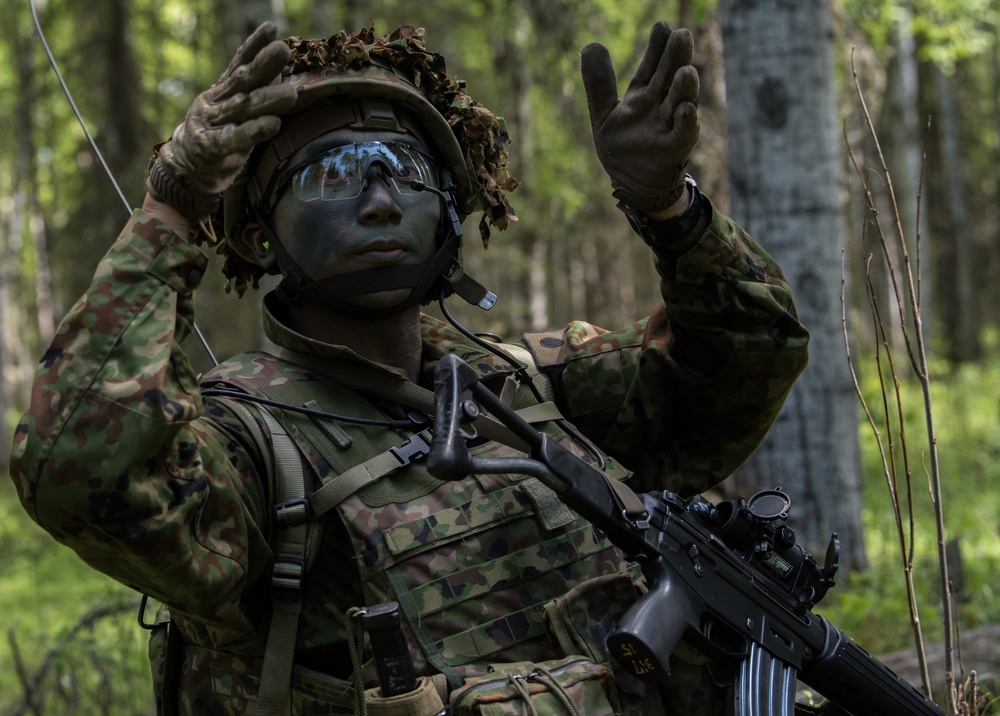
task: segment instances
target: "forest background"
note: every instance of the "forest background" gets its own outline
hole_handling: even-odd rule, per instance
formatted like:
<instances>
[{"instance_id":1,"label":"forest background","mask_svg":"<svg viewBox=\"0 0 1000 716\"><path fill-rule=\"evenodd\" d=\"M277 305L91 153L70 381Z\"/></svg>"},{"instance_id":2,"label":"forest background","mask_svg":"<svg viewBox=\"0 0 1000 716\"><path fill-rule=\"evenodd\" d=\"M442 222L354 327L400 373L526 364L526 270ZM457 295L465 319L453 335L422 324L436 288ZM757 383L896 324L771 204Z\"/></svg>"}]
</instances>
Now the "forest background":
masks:
<instances>
[{"instance_id":1,"label":"forest background","mask_svg":"<svg viewBox=\"0 0 1000 716\"><path fill-rule=\"evenodd\" d=\"M730 213L731 154L726 124L745 107L727 107L720 6L709 0L435 0L431 1L239 0L45 0L37 3L38 16L67 83L123 195L119 195L81 129L47 61L26 0L0 3L0 120L0 248L6 257L0 266L0 423L6 436L26 404L34 364L64 313L86 288L94 268L143 194L143 177L152 145L168 136L194 96L215 80L237 46L262 17L275 19L283 30L314 37L342 27L388 30L403 22L427 28L428 45L447 56L450 72L468 81L472 96L504 115L512 137L511 166L523 185L511 196L520 220L483 250L469 221L464 257L471 273L502 297L487 315L456 305L453 311L470 328L510 336L525 328L547 328L582 316L601 326L622 325L646 313L659 299L647 247L635 239L615 204L594 153L579 74L579 47L595 39L608 46L622 80L630 78L655 19L693 29L701 84L702 137L689 169L722 213ZM842 212L844 265L818 267L845 279L847 321L859 380L870 402L879 398L878 370L867 368L879 342L866 298L865 271L872 229L847 145L865 167L877 157L852 75L856 71L892 173L906 235L921 238L925 330L929 337L960 626L970 631L1000 624L1000 517L1000 472L992 463L1000 451L1000 241L1000 131L1000 2L993 0L836 1L831 3L836 125L842 129L839 178L827 188ZM7 479L0 484L0 704L12 713L49 713L57 702L89 712L132 713L149 709L143 633L133 621L136 596L88 569L26 518ZM875 654L908 648L907 608L878 448L859 409L862 562L868 565L842 579L819 610ZM205 281L198 295L198 324L216 356L224 357L261 342L255 299L226 294L220 274ZM928 639L940 637L940 592L934 580L934 534L930 524L917 543L917 587ZM921 423L920 398L901 360L906 419ZM198 370L211 365L207 352L193 339L186 348ZM828 351L814 360L847 361L844 350ZM912 511L923 521L931 511L918 499ZM890 326L887 341L899 347L900 333ZM0 440L0 462L7 463L8 440ZM876 293L887 291L876 264ZM1000 658L965 666L990 669ZM787 42L776 34L763 42Z\"/></svg>"}]
</instances>

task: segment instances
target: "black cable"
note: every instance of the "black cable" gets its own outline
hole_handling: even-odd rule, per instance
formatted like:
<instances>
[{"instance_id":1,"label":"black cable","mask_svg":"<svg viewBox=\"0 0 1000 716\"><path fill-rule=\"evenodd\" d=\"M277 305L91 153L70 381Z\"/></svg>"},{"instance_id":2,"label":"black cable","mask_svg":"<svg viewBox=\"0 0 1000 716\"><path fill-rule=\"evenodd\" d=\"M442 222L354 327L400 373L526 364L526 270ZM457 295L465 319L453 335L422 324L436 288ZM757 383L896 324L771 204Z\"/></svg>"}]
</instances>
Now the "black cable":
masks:
<instances>
[{"instance_id":1,"label":"black cable","mask_svg":"<svg viewBox=\"0 0 1000 716\"><path fill-rule=\"evenodd\" d=\"M539 393L525 367L511 355L468 330L457 321L448 310L445 304L446 290L442 285L439 306L443 315L450 324L464 336L484 349L498 356L510 364L523 383L527 385L539 403L545 402L544 397ZM576 428L563 419L557 419L552 421L571 437L582 445L596 460L601 471L606 471L606 461L603 455L593 443Z\"/></svg>"}]
</instances>

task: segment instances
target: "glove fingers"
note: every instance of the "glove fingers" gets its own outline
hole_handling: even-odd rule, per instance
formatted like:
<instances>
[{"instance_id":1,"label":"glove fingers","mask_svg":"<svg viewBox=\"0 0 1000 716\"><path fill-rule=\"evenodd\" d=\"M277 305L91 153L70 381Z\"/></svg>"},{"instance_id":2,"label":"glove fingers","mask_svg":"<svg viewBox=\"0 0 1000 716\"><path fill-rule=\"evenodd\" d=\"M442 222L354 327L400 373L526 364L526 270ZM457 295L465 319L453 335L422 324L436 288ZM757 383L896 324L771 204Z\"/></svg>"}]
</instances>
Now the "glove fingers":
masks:
<instances>
[{"instance_id":1,"label":"glove fingers","mask_svg":"<svg viewBox=\"0 0 1000 716\"><path fill-rule=\"evenodd\" d=\"M253 118L269 115L279 115L287 113L294 105L297 97L296 91L291 85L281 84L261 87L249 93L243 93L209 106L203 111L203 119L208 125L219 126L230 123L241 123Z\"/></svg>"},{"instance_id":2,"label":"glove fingers","mask_svg":"<svg viewBox=\"0 0 1000 716\"><path fill-rule=\"evenodd\" d=\"M274 40L264 47L247 63L242 64L228 72L224 80L213 89L212 102L226 99L240 93L248 93L260 87L266 86L273 82L280 74L287 63L290 53L290 49L283 41Z\"/></svg>"},{"instance_id":3,"label":"glove fingers","mask_svg":"<svg viewBox=\"0 0 1000 716\"><path fill-rule=\"evenodd\" d=\"M664 120L671 127L670 140L677 150L685 150L676 152L686 158L697 144L700 134L700 126L697 106L691 102L683 102L673 111L672 115L668 113L670 108L667 101L660 107Z\"/></svg>"},{"instance_id":4,"label":"glove fingers","mask_svg":"<svg viewBox=\"0 0 1000 716\"><path fill-rule=\"evenodd\" d=\"M617 77L608 51L602 44L594 42L587 45L581 50L581 74L587 100L591 124L595 134L618 103Z\"/></svg>"},{"instance_id":5,"label":"glove fingers","mask_svg":"<svg viewBox=\"0 0 1000 716\"><path fill-rule=\"evenodd\" d=\"M267 21L260 24L247 39L241 44L230 63L227 69L220 78L220 83L238 67L246 64L266 46L277 38L277 28L274 23Z\"/></svg>"},{"instance_id":6,"label":"glove fingers","mask_svg":"<svg viewBox=\"0 0 1000 716\"><path fill-rule=\"evenodd\" d=\"M269 115L254 118L239 124L228 124L217 130L216 145L219 156L238 155L245 158L256 145L272 138L279 132L281 125L280 117Z\"/></svg>"},{"instance_id":7,"label":"glove fingers","mask_svg":"<svg viewBox=\"0 0 1000 716\"><path fill-rule=\"evenodd\" d=\"M656 73L658 68L662 64L661 57L664 53L664 48L668 46L668 41L672 34L670 27L667 23L661 21L654 24L650 32L647 48L629 86L630 89L647 85Z\"/></svg>"},{"instance_id":8,"label":"glove fingers","mask_svg":"<svg viewBox=\"0 0 1000 716\"><path fill-rule=\"evenodd\" d=\"M661 96L673 89L674 79L679 70L691 63L693 56L693 37L689 30L683 28L672 32L667 42L655 74L649 81L649 90Z\"/></svg>"},{"instance_id":9,"label":"glove fingers","mask_svg":"<svg viewBox=\"0 0 1000 716\"><path fill-rule=\"evenodd\" d=\"M670 85L666 98L662 105L662 110L669 130L671 126L670 120L676 115L676 110L683 103L689 103L697 107L699 100L700 82L698 73L691 65L685 65L679 69Z\"/></svg>"}]
</instances>

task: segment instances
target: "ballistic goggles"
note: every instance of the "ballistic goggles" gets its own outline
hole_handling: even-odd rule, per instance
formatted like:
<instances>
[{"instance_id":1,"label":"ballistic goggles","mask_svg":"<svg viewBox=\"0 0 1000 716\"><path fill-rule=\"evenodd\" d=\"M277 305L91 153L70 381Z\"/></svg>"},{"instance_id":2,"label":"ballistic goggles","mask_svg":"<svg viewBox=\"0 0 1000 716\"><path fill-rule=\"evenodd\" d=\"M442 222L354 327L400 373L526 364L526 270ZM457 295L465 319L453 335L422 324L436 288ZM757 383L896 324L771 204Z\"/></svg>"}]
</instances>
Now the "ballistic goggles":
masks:
<instances>
[{"instance_id":1,"label":"ballistic goggles","mask_svg":"<svg viewBox=\"0 0 1000 716\"><path fill-rule=\"evenodd\" d=\"M432 188L439 188L438 173L433 159L413 146L394 142L368 141L339 146L308 157L285 172L276 184L268 200L267 211L271 211L284 191L290 186L294 196L301 202L322 201L335 201L356 198L367 186L367 177L372 167L378 165L384 180L392 185L400 195L418 193L410 185L417 180Z\"/></svg>"}]
</instances>

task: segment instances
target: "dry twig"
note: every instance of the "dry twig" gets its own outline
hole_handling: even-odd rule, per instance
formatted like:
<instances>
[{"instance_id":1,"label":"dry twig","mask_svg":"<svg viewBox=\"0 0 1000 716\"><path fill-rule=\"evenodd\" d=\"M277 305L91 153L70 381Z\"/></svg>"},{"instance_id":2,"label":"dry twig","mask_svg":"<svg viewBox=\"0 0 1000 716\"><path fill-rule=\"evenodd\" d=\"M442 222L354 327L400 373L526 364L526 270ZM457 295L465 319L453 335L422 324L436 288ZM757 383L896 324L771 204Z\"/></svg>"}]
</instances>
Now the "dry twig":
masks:
<instances>
[{"instance_id":1,"label":"dry twig","mask_svg":"<svg viewBox=\"0 0 1000 716\"><path fill-rule=\"evenodd\" d=\"M874 225L896 303L896 315L908 358L922 391L929 458L929 470L925 464L929 494L934 510L941 589L947 676L949 685L948 704L951 713L959 713L959 700L954 657L955 631L942 504L941 485L930 386L930 381L922 321L920 286L920 196L918 188L916 279L913 272L889 170L855 70L852 56L852 74L870 135L874 143L882 178L887 189L895 232L893 244L883 229L866 175L859 165L846 132L844 134L850 157L864 192L867 213ZM876 333L882 340L876 350L876 359L883 400L883 411L889 442L888 457L875 421L861 393L848 348L848 359L857 392L876 437L893 506L905 575L911 622L913 627L924 690L930 697L931 685L912 576L915 526L911 477L899 378L871 279L870 258L866 263L866 287ZM907 500L908 524L905 531L899 501L899 489L884 369L891 376ZM845 308L842 314L845 346L848 342ZM897 267L892 248L898 249L902 265ZM883 349L888 362L887 368L880 363ZM921 168L920 186L924 182Z\"/></svg>"}]
</instances>

